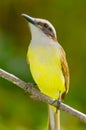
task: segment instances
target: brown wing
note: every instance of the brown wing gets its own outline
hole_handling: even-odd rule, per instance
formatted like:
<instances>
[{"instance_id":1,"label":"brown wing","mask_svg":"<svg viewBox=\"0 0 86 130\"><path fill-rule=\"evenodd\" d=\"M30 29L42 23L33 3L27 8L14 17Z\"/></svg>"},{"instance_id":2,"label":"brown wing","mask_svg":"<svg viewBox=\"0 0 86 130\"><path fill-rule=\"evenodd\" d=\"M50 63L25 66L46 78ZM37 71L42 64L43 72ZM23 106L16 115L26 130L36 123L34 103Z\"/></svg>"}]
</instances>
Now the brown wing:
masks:
<instances>
[{"instance_id":1,"label":"brown wing","mask_svg":"<svg viewBox=\"0 0 86 130\"><path fill-rule=\"evenodd\" d=\"M63 101L65 97L65 96L67 93L69 89L69 70L66 58L66 56L65 52L61 46L60 45L61 55L61 62L62 70L65 80L65 84L66 92L63 93L61 97L62 99Z\"/></svg>"}]
</instances>

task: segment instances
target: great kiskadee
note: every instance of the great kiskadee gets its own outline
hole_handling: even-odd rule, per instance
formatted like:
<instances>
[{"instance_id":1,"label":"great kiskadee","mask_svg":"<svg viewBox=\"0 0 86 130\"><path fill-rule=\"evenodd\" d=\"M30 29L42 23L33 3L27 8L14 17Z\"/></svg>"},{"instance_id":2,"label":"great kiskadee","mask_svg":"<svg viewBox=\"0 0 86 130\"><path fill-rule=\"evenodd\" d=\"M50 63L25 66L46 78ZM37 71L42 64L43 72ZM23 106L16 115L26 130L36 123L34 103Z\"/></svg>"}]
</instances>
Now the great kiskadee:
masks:
<instances>
[{"instance_id":1,"label":"great kiskadee","mask_svg":"<svg viewBox=\"0 0 86 130\"><path fill-rule=\"evenodd\" d=\"M28 63L30 64L30 70L32 74L34 80L38 86L41 92L50 97L56 100L56 99L60 98L62 102L63 101L66 94L67 94L69 87L69 72L68 65L66 60L66 56L64 50L58 42L57 39L56 32L54 28L50 22L46 20L42 19L36 18L31 17L25 14L22 14L23 17L28 21L29 21L29 25L31 30L32 38L28 49L27 56ZM60 130L60 125L59 110L49 105L49 117L48 130Z\"/></svg>"}]
</instances>

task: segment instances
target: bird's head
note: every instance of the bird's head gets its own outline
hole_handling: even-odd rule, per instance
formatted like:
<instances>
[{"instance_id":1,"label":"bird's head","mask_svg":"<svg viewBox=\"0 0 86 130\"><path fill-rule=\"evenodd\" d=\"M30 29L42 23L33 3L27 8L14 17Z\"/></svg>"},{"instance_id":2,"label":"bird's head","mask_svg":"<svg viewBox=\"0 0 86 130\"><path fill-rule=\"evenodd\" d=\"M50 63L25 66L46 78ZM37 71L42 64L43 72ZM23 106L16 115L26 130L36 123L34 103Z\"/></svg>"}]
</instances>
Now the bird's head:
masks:
<instances>
[{"instance_id":1,"label":"bird's head","mask_svg":"<svg viewBox=\"0 0 86 130\"><path fill-rule=\"evenodd\" d=\"M23 17L28 21L29 21L30 24L33 25L43 32L43 33L52 39L56 41L57 37L56 36L56 32L53 26L48 20L36 18L31 17L25 14L22 14ZM32 31L32 30L31 29L31 31Z\"/></svg>"}]
</instances>

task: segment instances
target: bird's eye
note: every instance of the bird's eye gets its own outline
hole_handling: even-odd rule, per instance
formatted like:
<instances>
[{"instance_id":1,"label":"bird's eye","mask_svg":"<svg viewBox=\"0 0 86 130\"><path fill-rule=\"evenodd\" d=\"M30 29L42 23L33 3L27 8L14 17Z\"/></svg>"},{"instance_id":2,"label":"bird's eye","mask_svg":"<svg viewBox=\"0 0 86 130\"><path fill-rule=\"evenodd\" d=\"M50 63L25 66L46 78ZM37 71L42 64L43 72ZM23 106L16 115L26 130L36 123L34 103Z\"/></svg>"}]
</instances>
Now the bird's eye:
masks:
<instances>
[{"instance_id":1,"label":"bird's eye","mask_svg":"<svg viewBox=\"0 0 86 130\"><path fill-rule=\"evenodd\" d=\"M49 26L45 23L44 22L44 27L47 28Z\"/></svg>"}]
</instances>

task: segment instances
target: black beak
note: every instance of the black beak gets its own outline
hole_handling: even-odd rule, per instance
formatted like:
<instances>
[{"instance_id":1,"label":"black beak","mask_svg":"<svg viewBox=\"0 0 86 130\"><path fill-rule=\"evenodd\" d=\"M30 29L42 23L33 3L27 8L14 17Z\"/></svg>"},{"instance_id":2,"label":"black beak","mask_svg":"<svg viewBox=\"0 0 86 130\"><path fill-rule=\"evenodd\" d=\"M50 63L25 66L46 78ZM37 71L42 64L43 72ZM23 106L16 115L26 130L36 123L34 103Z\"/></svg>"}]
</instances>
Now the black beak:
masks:
<instances>
[{"instance_id":1,"label":"black beak","mask_svg":"<svg viewBox=\"0 0 86 130\"><path fill-rule=\"evenodd\" d=\"M22 15L25 19L31 23L36 26L38 26L37 21L36 23L35 18L33 18L25 14L22 14Z\"/></svg>"}]
</instances>

